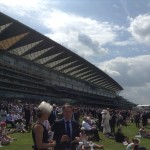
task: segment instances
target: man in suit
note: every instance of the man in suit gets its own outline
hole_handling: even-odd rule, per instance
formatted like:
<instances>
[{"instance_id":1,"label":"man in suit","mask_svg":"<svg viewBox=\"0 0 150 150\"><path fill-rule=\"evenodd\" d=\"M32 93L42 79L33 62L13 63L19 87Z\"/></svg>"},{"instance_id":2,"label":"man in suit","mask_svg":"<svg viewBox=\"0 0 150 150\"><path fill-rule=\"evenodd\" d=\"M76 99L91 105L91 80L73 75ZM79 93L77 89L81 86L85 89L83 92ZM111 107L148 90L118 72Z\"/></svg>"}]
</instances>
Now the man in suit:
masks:
<instances>
[{"instance_id":1,"label":"man in suit","mask_svg":"<svg viewBox=\"0 0 150 150\"><path fill-rule=\"evenodd\" d=\"M25 126L26 124L25 129L28 131L30 121L31 113L31 109L30 105L26 105L25 109L24 110L24 117L26 121Z\"/></svg>"},{"instance_id":2,"label":"man in suit","mask_svg":"<svg viewBox=\"0 0 150 150\"><path fill-rule=\"evenodd\" d=\"M50 115L48 119L51 126L52 124L53 126L53 122L54 123L56 119L58 114L57 115L56 104L51 105L53 106L53 110Z\"/></svg>"},{"instance_id":3,"label":"man in suit","mask_svg":"<svg viewBox=\"0 0 150 150\"><path fill-rule=\"evenodd\" d=\"M80 138L79 137L80 132L79 125L78 123L72 120L72 113L73 113L72 111L73 107L71 105L67 104L66 104L62 107L63 119L55 121L51 129L52 129L53 132L54 130L54 138L56 141L56 145L55 150L75 150L76 148L76 142L79 141Z\"/></svg>"},{"instance_id":4,"label":"man in suit","mask_svg":"<svg viewBox=\"0 0 150 150\"><path fill-rule=\"evenodd\" d=\"M73 110L72 117L73 120L79 123L80 113L78 108L74 108Z\"/></svg>"}]
</instances>

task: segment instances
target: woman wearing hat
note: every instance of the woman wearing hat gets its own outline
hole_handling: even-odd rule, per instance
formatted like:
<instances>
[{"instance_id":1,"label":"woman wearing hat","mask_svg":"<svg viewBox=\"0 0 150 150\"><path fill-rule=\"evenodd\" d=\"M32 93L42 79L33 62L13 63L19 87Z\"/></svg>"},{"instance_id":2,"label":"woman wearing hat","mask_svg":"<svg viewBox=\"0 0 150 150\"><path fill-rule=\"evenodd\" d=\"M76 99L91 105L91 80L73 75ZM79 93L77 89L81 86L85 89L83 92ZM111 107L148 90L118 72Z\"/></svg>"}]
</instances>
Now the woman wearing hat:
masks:
<instances>
[{"instance_id":1,"label":"woman wearing hat","mask_svg":"<svg viewBox=\"0 0 150 150\"><path fill-rule=\"evenodd\" d=\"M55 146L56 144L56 142L52 140L50 142L48 139L48 132L46 128L43 124L44 121L47 120L48 120L48 118L52 110L52 106L50 104L43 101L38 107L37 110L37 121L34 125L32 131L32 136L34 144L34 150L48 150L46 149L51 148Z\"/></svg>"},{"instance_id":2,"label":"woman wearing hat","mask_svg":"<svg viewBox=\"0 0 150 150\"><path fill-rule=\"evenodd\" d=\"M108 135L111 131L109 122L110 118L110 115L107 109L106 111L105 108L102 112L102 122L101 123L103 127L103 132L107 137L107 133Z\"/></svg>"}]
</instances>

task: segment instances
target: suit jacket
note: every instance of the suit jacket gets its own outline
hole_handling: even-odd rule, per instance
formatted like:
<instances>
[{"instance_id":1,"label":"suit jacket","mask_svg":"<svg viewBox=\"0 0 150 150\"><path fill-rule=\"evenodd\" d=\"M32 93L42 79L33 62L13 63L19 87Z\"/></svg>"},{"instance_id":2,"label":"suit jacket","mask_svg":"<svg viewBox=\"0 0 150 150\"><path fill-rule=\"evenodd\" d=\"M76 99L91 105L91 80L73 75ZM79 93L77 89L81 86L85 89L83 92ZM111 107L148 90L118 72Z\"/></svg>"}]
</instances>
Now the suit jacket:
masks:
<instances>
[{"instance_id":1,"label":"suit jacket","mask_svg":"<svg viewBox=\"0 0 150 150\"><path fill-rule=\"evenodd\" d=\"M51 126L55 121L56 119L57 111L55 116L53 112L53 111L52 111L48 119Z\"/></svg>"},{"instance_id":2,"label":"suit jacket","mask_svg":"<svg viewBox=\"0 0 150 150\"><path fill-rule=\"evenodd\" d=\"M51 129L53 132L54 130L54 140L56 140L56 143L55 150L65 150L65 148L67 144L66 142L62 143L61 144L60 140L62 136L62 135L66 135L65 127L65 123L64 119L59 120L55 121ZM75 138L75 137L79 137L80 130L79 128L79 124L77 122L73 121L71 121L72 125L72 140L76 139ZM70 149L73 150L74 150L74 148ZM71 146L74 147L74 145Z\"/></svg>"},{"instance_id":3,"label":"suit jacket","mask_svg":"<svg viewBox=\"0 0 150 150\"><path fill-rule=\"evenodd\" d=\"M73 113L75 121L77 121L78 123L80 116L79 112L75 112Z\"/></svg>"}]
</instances>

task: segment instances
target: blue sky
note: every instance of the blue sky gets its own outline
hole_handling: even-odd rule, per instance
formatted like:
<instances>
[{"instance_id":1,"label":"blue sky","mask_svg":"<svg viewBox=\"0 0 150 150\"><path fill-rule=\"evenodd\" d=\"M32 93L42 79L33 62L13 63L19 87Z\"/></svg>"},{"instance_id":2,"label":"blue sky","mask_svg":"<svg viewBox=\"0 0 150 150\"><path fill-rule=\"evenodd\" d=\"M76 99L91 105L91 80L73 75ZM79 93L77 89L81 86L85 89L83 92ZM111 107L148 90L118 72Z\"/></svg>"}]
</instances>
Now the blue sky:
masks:
<instances>
[{"instance_id":1,"label":"blue sky","mask_svg":"<svg viewBox=\"0 0 150 150\"><path fill-rule=\"evenodd\" d=\"M68 48L86 59L107 73L120 84L123 86L124 90L119 94L137 104L150 104L149 98L150 98L150 52L150 0L29 0L24 1L22 0L0 0L0 11L6 14L27 25L52 39Z\"/></svg>"}]
</instances>

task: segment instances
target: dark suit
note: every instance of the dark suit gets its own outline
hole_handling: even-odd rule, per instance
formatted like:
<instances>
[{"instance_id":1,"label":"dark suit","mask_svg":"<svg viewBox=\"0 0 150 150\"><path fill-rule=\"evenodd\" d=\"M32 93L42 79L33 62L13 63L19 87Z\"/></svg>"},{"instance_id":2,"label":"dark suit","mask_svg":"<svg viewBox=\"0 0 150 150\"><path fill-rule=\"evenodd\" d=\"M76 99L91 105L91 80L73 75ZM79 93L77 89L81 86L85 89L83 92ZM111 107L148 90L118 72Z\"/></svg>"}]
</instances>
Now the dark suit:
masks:
<instances>
[{"instance_id":1,"label":"dark suit","mask_svg":"<svg viewBox=\"0 0 150 150\"><path fill-rule=\"evenodd\" d=\"M73 114L73 118L72 116L73 120L74 120L78 122L79 122L80 115L79 112L74 112Z\"/></svg>"},{"instance_id":2,"label":"dark suit","mask_svg":"<svg viewBox=\"0 0 150 150\"><path fill-rule=\"evenodd\" d=\"M62 135L66 135L65 127L65 123L64 119L59 120L55 121L51 129L53 132L54 130L54 140L56 140L56 143L55 150L65 150L65 148L67 144L66 142L62 143L60 142ZM74 137L79 137L80 130L79 128L79 124L77 122L73 121L71 121L72 127L72 141L76 138ZM73 143L72 146L71 150L75 150L75 146Z\"/></svg>"},{"instance_id":3,"label":"dark suit","mask_svg":"<svg viewBox=\"0 0 150 150\"><path fill-rule=\"evenodd\" d=\"M25 111L24 109L26 123L25 129L28 130L30 120L30 116L31 112L29 107L27 107L26 109L25 107Z\"/></svg>"},{"instance_id":4,"label":"dark suit","mask_svg":"<svg viewBox=\"0 0 150 150\"><path fill-rule=\"evenodd\" d=\"M53 124L56 119L57 115L57 111L55 115L54 111L52 111L48 119L51 126Z\"/></svg>"}]
</instances>

